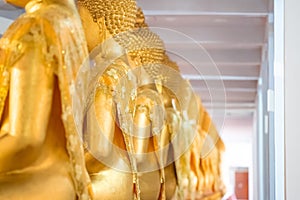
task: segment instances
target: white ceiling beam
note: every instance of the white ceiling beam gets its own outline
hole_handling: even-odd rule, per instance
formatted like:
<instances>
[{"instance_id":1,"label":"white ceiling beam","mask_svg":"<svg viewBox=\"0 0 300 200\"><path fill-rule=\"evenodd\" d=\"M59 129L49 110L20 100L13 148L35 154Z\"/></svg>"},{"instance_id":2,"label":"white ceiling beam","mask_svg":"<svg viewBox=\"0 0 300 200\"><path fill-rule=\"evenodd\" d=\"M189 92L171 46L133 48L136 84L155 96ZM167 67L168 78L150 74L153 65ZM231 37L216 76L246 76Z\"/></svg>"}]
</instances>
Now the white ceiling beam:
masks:
<instances>
[{"instance_id":1,"label":"white ceiling beam","mask_svg":"<svg viewBox=\"0 0 300 200\"><path fill-rule=\"evenodd\" d=\"M220 98L224 98L224 95L226 99L231 97L235 97L237 98L242 97L240 98L246 97L250 97L250 99L251 99L257 95L256 91L249 92L245 92L227 91L228 90L222 91L218 91L216 90L212 89L210 90L202 91L194 90L195 93L200 94L200 96L201 98L206 97L212 98L213 97Z\"/></svg>"},{"instance_id":2,"label":"white ceiling beam","mask_svg":"<svg viewBox=\"0 0 300 200\"><path fill-rule=\"evenodd\" d=\"M267 16L267 13L263 11L261 12L242 12L226 11L222 12L216 11L196 11L178 10L171 10L173 11L167 10L144 10L144 14L148 16L153 16L162 15L171 16L175 15L182 16L188 16L193 15L193 16L197 15L199 16L203 15L218 16L238 16L257 17L263 17Z\"/></svg>"},{"instance_id":3,"label":"white ceiling beam","mask_svg":"<svg viewBox=\"0 0 300 200\"><path fill-rule=\"evenodd\" d=\"M222 76L224 75L218 76L210 76L204 75L206 76L196 75L184 75L183 73L182 77L188 80L198 80L211 81L215 80L224 81L256 81L260 78L256 76Z\"/></svg>"},{"instance_id":4,"label":"white ceiling beam","mask_svg":"<svg viewBox=\"0 0 300 200\"><path fill-rule=\"evenodd\" d=\"M266 16L259 17L237 16L233 16L199 15L183 15L185 16L179 15L153 15L155 16L150 15L146 15L146 23L150 25L173 27L177 28L179 24L182 27L193 27L197 26L202 27L206 27L211 26L209 27L218 26L236 26L243 27L252 26L250 27L259 26L264 26L267 21L268 21L268 17Z\"/></svg>"},{"instance_id":5,"label":"white ceiling beam","mask_svg":"<svg viewBox=\"0 0 300 200\"><path fill-rule=\"evenodd\" d=\"M237 76L235 75L242 76L259 76L260 70L260 66L258 65L221 65L217 65L217 69L218 70L214 69L212 71L211 66L200 66L202 67L196 69L190 65L181 64L180 66L180 70L181 74L189 75L190 74L194 74L209 75L218 75Z\"/></svg>"},{"instance_id":6,"label":"white ceiling beam","mask_svg":"<svg viewBox=\"0 0 300 200\"><path fill-rule=\"evenodd\" d=\"M181 27L179 23L177 27L159 26L161 27L151 27L152 30L160 36L163 41L167 44L178 44L176 43L193 45L194 44L206 45L211 44L219 45L236 44L258 44L262 45L265 44L264 36L265 32L265 27L263 26L252 27L250 26L245 27L233 26L211 26L203 27L196 25L193 27ZM156 26L155 24L152 25Z\"/></svg>"},{"instance_id":7,"label":"white ceiling beam","mask_svg":"<svg viewBox=\"0 0 300 200\"><path fill-rule=\"evenodd\" d=\"M241 108L246 108L245 105L250 101L252 104L255 100L256 96L257 96L256 91L251 92L247 92L225 91L215 91L217 90L204 91L194 90L195 94L199 95L201 99L206 105L209 104L209 107L218 108L234 108L236 109ZM239 104L246 104L242 107ZM253 108L252 106L250 107L246 107L249 108ZM230 105L234 105L233 104L236 106L230 106ZM235 104L239 103L236 105Z\"/></svg>"},{"instance_id":8,"label":"white ceiling beam","mask_svg":"<svg viewBox=\"0 0 300 200\"><path fill-rule=\"evenodd\" d=\"M229 50L232 49L245 49L262 48L264 45L265 44L260 42L258 43L248 43L241 41L236 41L238 42L226 43L200 43L198 44L202 46L201 47L208 50L211 49ZM164 44L167 49L184 49L188 50L192 48L190 42L185 43L184 41L178 41L178 43L174 42L170 43L166 43L164 40Z\"/></svg>"},{"instance_id":9,"label":"white ceiling beam","mask_svg":"<svg viewBox=\"0 0 300 200\"><path fill-rule=\"evenodd\" d=\"M213 91L220 92L225 92L223 91L230 92L241 92L250 93L257 92L257 89L255 88L240 88L242 87L238 88L227 88L223 87L225 88L213 88ZM193 90L196 92L204 92L208 91L208 88L206 87L193 87Z\"/></svg>"},{"instance_id":10,"label":"white ceiling beam","mask_svg":"<svg viewBox=\"0 0 300 200\"><path fill-rule=\"evenodd\" d=\"M240 98L246 97L250 97L250 99L254 99L252 98L256 96L256 91L249 92L245 92L227 91L228 90L222 91L217 91L213 89L205 91L202 91L194 90L195 93L200 94L200 97L203 98L203 97L210 98L224 98L224 95L226 99L223 100L225 100L230 97L237 97L235 98L242 97Z\"/></svg>"},{"instance_id":11,"label":"white ceiling beam","mask_svg":"<svg viewBox=\"0 0 300 200\"><path fill-rule=\"evenodd\" d=\"M243 80L237 81L230 81L226 80L222 81L215 81L217 80L211 81L197 80L194 80L190 81L191 85L195 88L199 88L197 87L204 88L216 89L229 88L257 88L257 85L258 81L253 81L246 80L248 81Z\"/></svg>"},{"instance_id":12,"label":"white ceiling beam","mask_svg":"<svg viewBox=\"0 0 300 200\"><path fill-rule=\"evenodd\" d=\"M255 111L255 109L253 108L249 109L249 108L229 109L225 109L225 110L221 108L215 108L213 109L207 109L208 113L210 113L210 114L213 119L214 123L217 123L219 130L222 128L222 124L225 122L226 124L226 119L229 118L237 118L239 119L244 118L250 120L252 120L253 116L253 114ZM242 131L241 133L243 134Z\"/></svg>"},{"instance_id":13,"label":"white ceiling beam","mask_svg":"<svg viewBox=\"0 0 300 200\"><path fill-rule=\"evenodd\" d=\"M205 67L216 67L224 65L228 65L232 64L237 65L247 65L251 64L256 66L261 64L261 48L255 49L231 49L225 50L215 49L211 49L207 51L199 47L197 48L192 48L191 50L181 49L167 49L167 52L170 56L172 60L176 62L179 66L190 67L198 69Z\"/></svg>"},{"instance_id":14,"label":"white ceiling beam","mask_svg":"<svg viewBox=\"0 0 300 200\"><path fill-rule=\"evenodd\" d=\"M210 108L211 106L221 108L255 108L256 106L254 102L243 103L239 102L234 102L226 103L226 104L223 102L215 102L212 106L211 102L208 102L202 101L202 103L205 107Z\"/></svg>"},{"instance_id":15,"label":"white ceiling beam","mask_svg":"<svg viewBox=\"0 0 300 200\"><path fill-rule=\"evenodd\" d=\"M210 102L201 101L203 105L210 114L213 114L214 119L222 120L224 119L218 119L218 117L244 115L252 115L256 108L256 106L254 102L243 103L239 102L227 102L225 105L224 102L219 102L221 103L216 102L213 104Z\"/></svg>"},{"instance_id":16,"label":"white ceiling beam","mask_svg":"<svg viewBox=\"0 0 300 200\"><path fill-rule=\"evenodd\" d=\"M191 0L187 1L179 0L150 0L152 1L146 0L137 0L138 5L144 9L147 14L151 13L155 14L159 12L164 13L170 13L175 12L176 14L180 14L199 13L197 14L216 12L214 13L236 14L234 15L256 14L258 13L262 15L268 12L268 6L265 1L259 0L251 0L253 1L245 0L208 0L210 1L204 0Z\"/></svg>"},{"instance_id":17,"label":"white ceiling beam","mask_svg":"<svg viewBox=\"0 0 300 200\"><path fill-rule=\"evenodd\" d=\"M214 102L212 105L212 102L208 101L202 101L202 104L212 117L219 122L225 119L222 118L225 117L229 117L227 116L233 117L238 116L251 116L255 110L257 105L253 102L225 102L227 103L221 102ZM238 120L242 119L239 117Z\"/></svg>"},{"instance_id":18,"label":"white ceiling beam","mask_svg":"<svg viewBox=\"0 0 300 200\"><path fill-rule=\"evenodd\" d=\"M210 95L212 94L196 93L197 94L201 97L202 101L207 102L212 102L212 105L215 101L216 102L224 101L229 103L234 102L244 103L255 102L256 96L256 94L250 95L247 94L243 95L241 93L235 94L229 95L231 96L226 96L225 100L223 95L221 96L219 96L215 94L212 96Z\"/></svg>"}]
</instances>

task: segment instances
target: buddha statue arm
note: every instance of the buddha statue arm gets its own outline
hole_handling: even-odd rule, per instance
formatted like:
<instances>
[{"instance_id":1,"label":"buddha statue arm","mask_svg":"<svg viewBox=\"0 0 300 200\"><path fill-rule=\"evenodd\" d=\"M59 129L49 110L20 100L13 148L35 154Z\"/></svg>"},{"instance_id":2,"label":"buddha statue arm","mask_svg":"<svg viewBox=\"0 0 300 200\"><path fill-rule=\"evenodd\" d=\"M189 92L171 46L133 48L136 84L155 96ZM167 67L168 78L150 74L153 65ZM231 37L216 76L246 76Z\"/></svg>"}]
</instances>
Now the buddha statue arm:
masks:
<instances>
[{"instance_id":1,"label":"buddha statue arm","mask_svg":"<svg viewBox=\"0 0 300 200\"><path fill-rule=\"evenodd\" d=\"M137 97L136 106L134 110L134 134L135 138L134 143L135 153L139 154L148 153L149 148L151 148L150 141L149 139L153 136L154 138L154 147L155 151L160 150L164 145L168 144L169 138L169 134L165 127L164 121L164 117L162 111L163 105L159 93L149 88L140 88L140 90ZM167 153L165 156L159 154L158 156L162 166L167 160ZM137 156L137 162L143 162L142 157Z\"/></svg>"},{"instance_id":2,"label":"buddha statue arm","mask_svg":"<svg viewBox=\"0 0 300 200\"><path fill-rule=\"evenodd\" d=\"M13 65L9 70L10 80L9 94L7 98L4 113L2 114L0 144L0 172L5 172L24 167L34 161L38 155L38 149L42 144L45 138L50 112L51 108L53 89L53 72L48 72L41 50L41 44L32 41L22 45L29 45L24 54Z\"/></svg>"},{"instance_id":3,"label":"buddha statue arm","mask_svg":"<svg viewBox=\"0 0 300 200\"><path fill-rule=\"evenodd\" d=\"M126 71L126 64L121 60L119 60L109 66L99 78L98 76L94 94L91 98L93 102L91 103L93 107L94 113L89 111L88 110L87 117L87 134L85 137L89 150L86 155L86 158L90 158L94 157L98 158L111 156L111 152L113 149L115 134L117 130L116 126L118 125L116 122L116 108L114 98L115 89L118 82ZM86 162L88 169L94 169L91 171L97 171L95 163L95 159L86 159ZM97 62L101 63L97 59L96 57Z\"/></svg>"},{"instance_id":4,"label":"buddha statue arm","mask_svg":"<svg viewBox=\"0 0 300 200\"><path fill-rule=\"evenodd\" d=\"M99 82L98 87L95 92L94 102L94 106L96 117L97 115L97 120L88 120L88 136L87 141L90 149L94 156L109 156L111 149L111 144L113 140L115 128L115 118L114 114L115 112L112 95L112 91L109 85L106 85L105 81L105 77L101 77ZM93 113L89 113L90 117L92 117L91 114Z\"/></svg>"},{"instance_id":5,"label":"buddha statue arm","mask_svg":"<svg viewBox=\"0 0 300 200\"><path fill-rule=\"evenodd\" d=\"M137 105L134 118L134 137L135 135L134 142L134 150L137 155L137 162L143 162L142 157L138 156L148 152L149 143L149 139L151 134L150 126L151 122L149 118L149 109L147 106L140 104L142 105Z\"/></svg>"},{"instance_id":6,"label":"buddha statue arm","mask_svg":"<svg viewBox=\"0 0 300 200\"><path fill-rule=\"evenodd\" d=\"M166 109L167 123L167 128L169 135L168 137L169 141L166 141L165 139L166 145L171 139L174 146L181 144L177 143L175 144L173 139L179 135L180 134L180 130L181 122L182 120L180 115L178 111L172 107L170 107ZM178 142L180 141L176 140L174 140Z\"/></svg>"},{"instance_id":7,"label":"buddha statue arm","mask_svg":"<svg viewBox=\"0 0 300 200\"><path fill-rule=\"evenodd\" d=\"M147 99L142 97L137 97L137 104L134 113L133 124L134 128L133 130L133 134L135 137L133 141L134 141L134 151L136 154L136 158L138 163L144 162L143 161L142 156L139 155L141 155L148 152L149 143L149 139L151 134L151 126L150 113L151 105L147 105Z\"/></svg>"}]
</instances>

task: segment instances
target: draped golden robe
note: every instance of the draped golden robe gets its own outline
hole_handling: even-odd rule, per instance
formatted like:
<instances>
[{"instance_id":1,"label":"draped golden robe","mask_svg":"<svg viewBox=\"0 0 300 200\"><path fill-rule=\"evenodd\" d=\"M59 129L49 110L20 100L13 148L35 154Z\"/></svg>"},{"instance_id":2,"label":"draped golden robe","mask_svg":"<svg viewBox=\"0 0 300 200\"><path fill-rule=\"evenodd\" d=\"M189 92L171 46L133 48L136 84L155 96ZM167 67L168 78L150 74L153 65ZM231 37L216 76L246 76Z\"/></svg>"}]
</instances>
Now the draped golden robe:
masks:
<instances>
[{"instance_id":1,"label":"draped golden robe","mask_svg":"<svg viewBox=\"0 0 300 200\"><path fill-rule=\"evenodd\" d=\"M59 4L47 4L40 1L33 1L26 5L26 13L17 19L8 29L0 41L0 110L1 122L0 145L0 199L13 199L23 197L34 199L72 199L76 197L80 199L89 199L88 187L90 182L85 167L83 150L79 132L74 119L72 107L72 99L82 101L79 97L73 98L79 88L75 88L75 81L78 69L83 65L88 54L80 20L75 10Z\"/></svg>"}]
</instances>

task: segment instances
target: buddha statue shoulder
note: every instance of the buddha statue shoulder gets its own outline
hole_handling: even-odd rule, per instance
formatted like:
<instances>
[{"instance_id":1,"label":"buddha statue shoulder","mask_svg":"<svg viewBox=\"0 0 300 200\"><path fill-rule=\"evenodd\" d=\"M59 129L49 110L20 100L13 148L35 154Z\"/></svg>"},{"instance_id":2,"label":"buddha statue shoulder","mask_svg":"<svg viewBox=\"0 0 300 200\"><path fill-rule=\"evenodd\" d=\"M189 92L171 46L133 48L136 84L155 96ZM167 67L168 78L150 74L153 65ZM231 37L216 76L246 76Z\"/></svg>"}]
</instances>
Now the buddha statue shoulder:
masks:
<instances>
[{"instance_id":1,"label":"buddha statue shoulder","mask_svg":"<svg viewBox=\"0 0 300 200\"><path fill-rule=\"evenodd\" d=\"M8 29L0 40L0 114L1 118L0 147L0 199L18 199L22 198L35 199L91 199L89 190L90 180L85 167L83 148L72 112L72 95L75 91L73 85L77 72L88 55L86 43L75 4L72 0L40 0L36 1L20 0L8 0L8 3L26 8L26 13L19 17Z\"/></svg>"}]
</instances>

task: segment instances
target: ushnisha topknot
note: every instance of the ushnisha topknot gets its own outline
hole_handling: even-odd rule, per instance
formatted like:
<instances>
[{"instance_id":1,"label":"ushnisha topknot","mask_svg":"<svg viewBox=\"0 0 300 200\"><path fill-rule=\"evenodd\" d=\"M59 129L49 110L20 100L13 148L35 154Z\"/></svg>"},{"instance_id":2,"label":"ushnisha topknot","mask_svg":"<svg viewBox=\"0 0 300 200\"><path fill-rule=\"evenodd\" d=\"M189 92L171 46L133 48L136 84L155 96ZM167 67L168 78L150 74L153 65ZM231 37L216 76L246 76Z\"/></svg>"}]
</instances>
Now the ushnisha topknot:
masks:
<instances>
[{"instance_id":1,"label":"ushnisha topknot","mask_svg":"<svg viewBox=\"0 0 300 200\"><path fill-rule=\"evenodd\" d=\"M78 0L77 3L80 6L86 7L91 14L94 22L98 22L99 19L104 18L105 25L111 35L116 35L134 28L136 20L137 10L137 6L135 0L121 0L123 1L117 0Z\"/></svg>"},{"instance_id":2,"label":"ushnisha topknot","mask_svg":"<svg viewBox=\"0 0 300 200\"><path fill-rule=\"evenodd\" d=\"M141 8L139 6L137 12L136 17L135 28L143 28L148 27L148 25L145 21L145 16Z\"/></svg>"},{"instance_id":3,"label":"ushnisha topknot","mask_svg":"<svg viewBox=\"0 0 300 200\"><path fill-rule=\"evenodd\" d=\"M119 34L115 36L114 37L121 46L126 49L130 56L137 57L141 58L141 63L143 64L147 64L155 62L160 62L163 60L165 49L163 42L159 37L159 36L151 31L147 28L138 28L140 29L135 29Z\"/></svg>"},{"instance_id":4,"label":"ushnisha topknot","mask_svg":"<svg viewBox=\"0 0 300 200\"><path fill-rule=\"evenodd\" d=\"M160 73L159 71L160 69L159 65L163 63L165 52L165 48L163 42L158 35L154 33L147 28L137 28L139 29L134 29L114 36L115 40L125 49L129 57L138 65L142 65L149 75L153 77L157 77Z\"/></svg>"}]
</instances>

